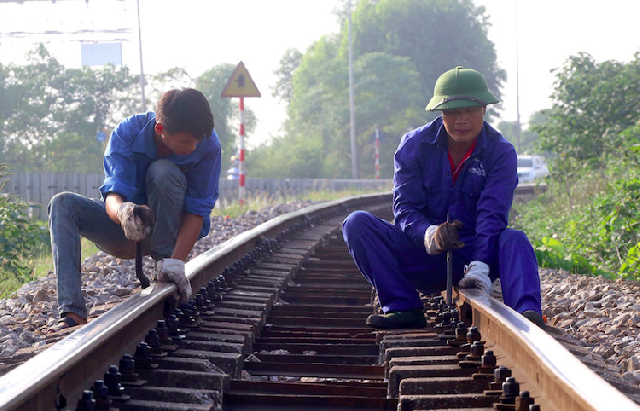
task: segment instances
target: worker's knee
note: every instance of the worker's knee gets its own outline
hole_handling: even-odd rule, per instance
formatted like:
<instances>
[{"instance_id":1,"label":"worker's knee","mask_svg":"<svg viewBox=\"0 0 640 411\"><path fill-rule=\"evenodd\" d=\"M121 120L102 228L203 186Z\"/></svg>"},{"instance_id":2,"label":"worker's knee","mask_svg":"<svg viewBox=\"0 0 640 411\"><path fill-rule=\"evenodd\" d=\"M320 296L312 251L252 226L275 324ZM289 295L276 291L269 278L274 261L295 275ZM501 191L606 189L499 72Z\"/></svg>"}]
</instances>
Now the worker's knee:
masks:
<instances>
[{"instance_id":1,"label":"worker's knee","mask_svg":"<svg viewBox=\"0 0 640 411\"><path fill-rule=\"evenodd\" d=\"M50 216L52 211L53 210L59 211L71 206L79 195L75 193L69 192L62 192L53 196L49 202L47 207L47 211Z\"/></svg>"},{"instance_id":2,"label":"worker's knee","mask_svg":"<svg viewBox=\"0 0 640 411\"><path fill-rule=\"evenodd\" d=\"M361 235L362 233L367 231L371 224L372 215L364 211L359 210L352 213L344 220L343 225L343 235L346 241L350 237Z\"/></svg>"},{"instance_id":3,"label":"worker's knee","mask_svg":"<svg viewBox=\"0 0 640 411\"><path fill-rule=\"evenodd\" d=\"M530 245L529 240L525 233L521 231L510 229L505 229L500 235L500 244L501 248L505 246L509 246L525 244Z\"/></svg>"},{"instance_id":4,"label":"worker's knee","mask_svg":"<svg viewBox=\"0 0 640 411\"><path fill-rule=\"evenodd\" d=\"M170 186L174 186L177 184L181 186L186 186L186 178L176 164L167 160L157 160L151 164L147 172L146 181L147 186L160 187L167 185Z\"/></svg>"}]
</instances>

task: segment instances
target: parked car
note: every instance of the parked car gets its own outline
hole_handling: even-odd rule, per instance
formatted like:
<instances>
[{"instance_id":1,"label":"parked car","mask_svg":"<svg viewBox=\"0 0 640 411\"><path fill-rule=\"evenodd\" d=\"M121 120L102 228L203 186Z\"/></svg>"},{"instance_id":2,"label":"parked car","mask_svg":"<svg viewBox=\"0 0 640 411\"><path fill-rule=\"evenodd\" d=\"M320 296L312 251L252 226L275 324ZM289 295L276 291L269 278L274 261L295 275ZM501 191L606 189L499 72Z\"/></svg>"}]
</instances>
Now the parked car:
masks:
<instances>
[{"instance_id":1,"label":"parked car","mask_svg":"<svg viewBox=\"0 0 640 411\"><path fill-rule=\"evenodd\" d=\"M530 183L539 178L541 178L548 174L548 170L545 159L541 156L519 155L517 158L517 170L518 178L520 183Z\"/></svg>"}]
</instances>

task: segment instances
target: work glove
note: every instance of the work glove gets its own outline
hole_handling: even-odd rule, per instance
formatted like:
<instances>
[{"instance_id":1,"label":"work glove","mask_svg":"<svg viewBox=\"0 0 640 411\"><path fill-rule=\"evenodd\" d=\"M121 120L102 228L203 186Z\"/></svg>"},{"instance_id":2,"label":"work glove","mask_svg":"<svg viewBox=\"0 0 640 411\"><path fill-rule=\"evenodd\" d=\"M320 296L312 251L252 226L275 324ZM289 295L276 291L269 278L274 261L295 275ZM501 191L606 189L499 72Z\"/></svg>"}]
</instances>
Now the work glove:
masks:
<instances>
[{"instance_id":1,"label":"work glove","mask_svg":"<svg viewBox=\"0 0 640 411\"><path fill-rule=\"evenodd\" d=\"M492 295L493 288L491 279L489 277L489 266L483 262L479 261L472 261L469 265L465 266L465 275L459 282L459 288L476 288L488 295Z\"/></svg>"},{"instance_id":2,"label":"work glove","mask_svg":"<svg viewBox=\"0 0 640 411\"><path fill-rule=\"evenodd\" d=\"M460 248L464 247L464 243L459 241L459 235L458 230L463 226L462 222L458 220L455 220L450 223L443 223L439 225L433 225L429 226L425 233L424 242L425 248L428 254L439 254L447 250Z\"/></svg>"},{"instance_id":3,"label":"work glove","mask_svg":"<svg viewBox=\"0 0 640 411\"><path fill-rule=\"evenodd\" d=\"M166 258L158 262L157 269L157 276L158 282L171 283L176 284L182 301L187 301L191 298L192 292L192 288L189 280L185 274L185 262L178 259Z\"/></svg>"},{"instance_id":4,"label":"work glove","mask_svg":"<svg viewBox=\"0 0 640 411\"><path fill-rule=\"evenodd\" d=\"M140 205L130 202L123 202L118 209L117 213L117 217L120 222L122 228L127 239L133 242L141 242L151 231L155 220L153 212L148 206Z\"/></svg>"}]
</instances>

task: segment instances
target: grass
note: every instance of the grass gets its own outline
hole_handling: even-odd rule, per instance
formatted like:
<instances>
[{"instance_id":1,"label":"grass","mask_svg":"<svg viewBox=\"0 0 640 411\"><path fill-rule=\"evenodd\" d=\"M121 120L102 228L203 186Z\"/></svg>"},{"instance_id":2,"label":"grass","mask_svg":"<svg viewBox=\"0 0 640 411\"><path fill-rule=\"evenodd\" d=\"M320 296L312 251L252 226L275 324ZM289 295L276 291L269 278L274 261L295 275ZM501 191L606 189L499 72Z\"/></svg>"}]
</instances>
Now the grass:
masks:
<instances>
[{"instance_id":1,"label":"grass","mask_svg":"<svg viewBox=\"0 0 640 411\"><path fill-rule=\"evenodd\" d=\"M238 218L248 211L257 211L267 207L282 203L301 201L311 201L315 202L328 201L333 201L342 198L352 196L369 194L371 192L351 190L346 191L330 192L327 191L319 192L313 192L302 195L277 198L268 197L247 199L243 205L236 201L223 208L215 208L212 212L211 216L223 216L231 218ZM35 258L29 262L33 269L29 281L46 276L53 271L51 252L50 247L42 247L42 249L37 251ZM24 283L22 280L8 273L4 272L0 268L0 298L6 298L19 289ZM81 261L97 253L100 250L89 240L81 238Z\"/></svg>"}]
</instances>

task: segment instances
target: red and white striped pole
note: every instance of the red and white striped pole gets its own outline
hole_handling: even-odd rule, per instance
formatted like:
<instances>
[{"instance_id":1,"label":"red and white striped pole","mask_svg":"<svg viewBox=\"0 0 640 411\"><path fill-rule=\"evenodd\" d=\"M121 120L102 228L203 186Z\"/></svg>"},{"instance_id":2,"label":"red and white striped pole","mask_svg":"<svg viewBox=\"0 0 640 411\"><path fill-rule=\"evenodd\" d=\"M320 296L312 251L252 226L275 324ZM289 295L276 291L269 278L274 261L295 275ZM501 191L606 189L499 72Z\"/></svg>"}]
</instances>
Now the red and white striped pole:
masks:
<instances>
[{"instance_id":1,"label":"red and white striped pole","mask_svg":"<svg viewBox=\"0 0 640 411\"><path fill-rule=\"evenodd\" d=\"M375 178L378 179L380 178L379 156L379 130L377 126L375 136L376 136L375 143Z\"/></svg>"},{"instance_id":2,"label":"red and white striped pole","mask_svg":"<svg viewBox=\"0 0 640 411\"><path fill-rule=\"evenodd\" d=\"M241 205L244 204L245 175L245 164L244 166L245 152L244 137L245 133L244 126L244 97L240 97L239 105L240 121L239 135L240 139L239 146L239 191L238 189L239 197L239 202Z\"/></svg>"}]
</instances>

